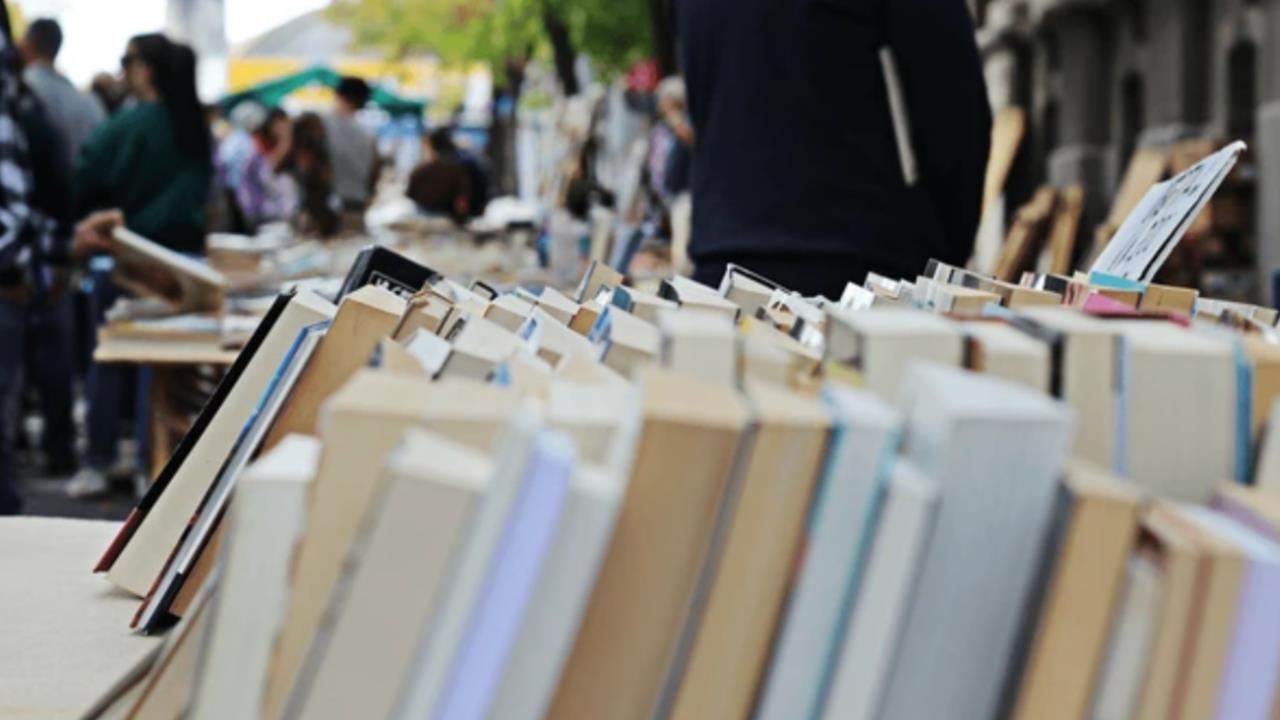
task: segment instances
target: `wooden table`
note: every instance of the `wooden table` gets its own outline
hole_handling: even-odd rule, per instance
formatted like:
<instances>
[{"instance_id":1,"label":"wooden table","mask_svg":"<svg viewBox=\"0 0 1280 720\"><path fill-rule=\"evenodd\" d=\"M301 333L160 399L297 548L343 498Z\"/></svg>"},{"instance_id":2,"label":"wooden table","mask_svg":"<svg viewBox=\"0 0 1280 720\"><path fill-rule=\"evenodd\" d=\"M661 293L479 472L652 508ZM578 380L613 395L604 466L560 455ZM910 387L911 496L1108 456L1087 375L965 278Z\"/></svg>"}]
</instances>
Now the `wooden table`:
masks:
<instances>
[{"instance_id":1,"label":"wooden table","mask_svg":"<svg viewBox=\"0 0 1280 720\"><path fill-rule=\"evenodd\" d=\"M113 337L109 333L101 332L93 360L99 363L121 363L149 367L153 372L148 404L149 452L149 471L152 478L163 468L177 443L189 428L189 414L175 402L179 396L184 372L198 366L229 367L235 360L240 352L222 348L218 343L210 341L143 339Z\"/></svg>"},{"instance_id":2,"label":"wooden table","mask_svg":"<svg viewBox=\"0 0 1280 720\"><path fill-rule=\"evenodd\" d=\"M141 663L163 638L142 636L130 631L129 622L140 600L118 590L91 572L94 563L118 530L120 523L42 518L0 518L0 619L0 717L32 719L77 718L128 671Z\"/></svg>"}]
</instances>

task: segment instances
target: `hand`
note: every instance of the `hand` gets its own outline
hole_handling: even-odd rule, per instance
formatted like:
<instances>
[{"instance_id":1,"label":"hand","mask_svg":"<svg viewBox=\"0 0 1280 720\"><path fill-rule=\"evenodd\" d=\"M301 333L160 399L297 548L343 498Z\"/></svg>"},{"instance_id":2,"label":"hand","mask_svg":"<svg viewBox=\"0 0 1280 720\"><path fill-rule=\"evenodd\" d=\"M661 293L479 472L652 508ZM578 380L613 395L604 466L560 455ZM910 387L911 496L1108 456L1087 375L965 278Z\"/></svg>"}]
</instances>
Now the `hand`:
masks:
<instances>
[{"instance_id":1,"label":"hand","mask_svg":"<svg viewBox=\"0 0 1280 720\"><path fill-rule=\"evenodd\" d=\"M72 254L75 259L82 260L93 254L113 252L115 245L112 232L124 225L124 217L122 211L114 209L92 213L77 225L72 246Z\"/></svg>"}]
</instances>

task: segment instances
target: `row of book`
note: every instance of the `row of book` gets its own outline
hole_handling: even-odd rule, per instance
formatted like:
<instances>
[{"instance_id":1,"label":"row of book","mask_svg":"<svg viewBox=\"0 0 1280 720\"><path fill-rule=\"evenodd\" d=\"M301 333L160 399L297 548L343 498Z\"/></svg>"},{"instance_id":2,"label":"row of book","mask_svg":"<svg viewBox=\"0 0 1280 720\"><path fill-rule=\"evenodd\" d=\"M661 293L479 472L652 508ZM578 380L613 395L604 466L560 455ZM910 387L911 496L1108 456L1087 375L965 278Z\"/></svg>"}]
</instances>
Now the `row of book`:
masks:
<instances>
[{"instance_id":1,"label":"row of book","mask_svg":"<svg viewBox=\"0 0 1280 720\"><path fill-rule=\"evenodd\" d=\"M282 294L98 567L115 586L143 597L134 626L170 635L145 665L130 670L90 716L153 718L722 718L1271 717L1280 660L1280 499L1246 485L1275 391L1272 347L1258 309L1203 307L1212 320L1148 304L1176 290L1144 286L1132 308L1086 278L1032 278L1018 287L936 263L911 283L873 277L838 301L802 297L737 266L716 290L676 277L647 293L604 265L592 265L574 294L462 285L377 247L362 253L336 304L305 290ZM959 309L953 299L984 292L986 301ZM1044 282L1074 283L1070 299Z\"/></svg>"}]
</instances>

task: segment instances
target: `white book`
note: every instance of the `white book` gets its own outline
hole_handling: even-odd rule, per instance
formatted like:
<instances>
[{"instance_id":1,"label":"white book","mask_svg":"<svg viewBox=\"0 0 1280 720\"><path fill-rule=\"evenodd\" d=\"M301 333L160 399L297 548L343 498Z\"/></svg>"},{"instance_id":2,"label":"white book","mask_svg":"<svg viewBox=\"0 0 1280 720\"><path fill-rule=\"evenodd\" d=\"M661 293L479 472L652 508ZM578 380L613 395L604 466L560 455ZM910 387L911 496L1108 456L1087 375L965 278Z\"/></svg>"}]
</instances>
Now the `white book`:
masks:
<instances>
[{"instance_id":1,"label":"white book","mask_svg":"<svg viewBox=\"0 0 1280 720\"><path fill-rule=\"evenodd\" d=\"M522 487L492 562L484 587L467 621L467 628L449 672L449 677L432 715L441 720L482 720L487 714L506 667L558 531L576 459L572 441L562 433L544 430L538 437Z\"/></svg>"},{"instance_id":2,"label":"white book","mask_svg":"<svg viewBox=\"0 0 1280 720\"><path fill-rule=\"evenodd\" d=\"M445 594L433 619L416 637L416 650L409 666L408 681L392 714L397 717L416 720L430 716L439 701L448 681L452 663L465 636L468 619L482 592L505 528L519 497L542 425L540 414L532 405L524 405L513 418L495 452L497 466L494 477L445 584Z\"/></svg>"},{"instance_id":3,"label":"white book","mask_svg":"<svg viewBox=\"0 0 1280 720\"><path fill-rule=\"evenodd\" d=\"M1237 395L1236 362L1231 342L1192 332L1173 324L1139 321L1117 321L1112 325L1120 335L1116 472L1149 492L1162 497L1194 503L1208 502L1217 483L1233 476L1236 460Z\"/></svg>"},{"instance_id":4,"label":"white book","mask_svg":"<svg viewBox=\"0 0 1280 720\"><path fill-rule=\"evenodd\" d=\"M1071 441L1071 413L1057 401L1014 384L960 370L922 363L911 366L902 405L906 419L905 456L941 487L941 506L933 539L924 555L918 588L909 607L898 651L877 716L889 718L984 718L996 716L1031 596L1036 592L1043 544L1052 519L1057 487Z\"/></svg>"},{"instance_id":5,"label":"white book","mask_svg":"<svg viewBox=\"0 0 1280 720\"><path fill-rule=\"evenodd\" d=\"M1104 663L1098 672L1098 685L1095 691L1094 706L1091 716L1094 720L1128 720L1136 715L1160 610L1163 575L1155 560L1140 553L1130 559L1127 574L1127 586L1115 612L1114 625Z\"/></svg>"},{"instance_id":6,"label":"white book","mask_svg":"<svg viewBox=\"0 0 1280 720\"><path fill-rule=\"evenodd\" d=\"M895 411L874 395L829 384L825 390L826 401L833 411L837 424L828 460L826 475L815 499L805 555L795 587L781 622L776 647L762 690L757 720L782 720L816 716L821 707L821 693L841 639L837 636L840 623L857 593L863 561L870 550L879 503L888 487L890 466L900 439L900 418Z\"/></svg>"},{"instance_id":7,"label":"white book","mask_svg":"<svg viewBox=\"0 0 1280 720\"><path fill-rule=\"evenodd\" d=\"M958 324L939 316L915 310L889 308L855 312L833 307L828 309L825 360L860 373L866 388L889 402L896 402L901 390L907 367L913 361L926 361L959 368L964 360L964 339Z\"/></svg>"},{"instance_id":8,"label":"white book","mask_svg":"<svg viewBox=\"0 0 1280 720\"><path fill-rule=\"evenodd\" d=\"M879 699L894 659L904 617L918 578L919 563L930 537L938 508L940 489L905 461L899 461L895 466L862 585L863 589L851 607L839 659L830 684L823 716L827 720L858 720L875 718Z\"/></svg>"},{"instance_id":9,"label":"white book","mask_svg":"<svg viewBox=\"0 0 1280 720\"><path fill-rule=\"evenodd\" d=\"M330 598L325 618L312 644L289 703L285 716L314 719L387 716L394 708L407 677L417 645L417 632L430 623L447 593L449 575L484 497L494 470L487 457L473 449L428 431L412 430L391 457L376 502L372 503L345 561L343 575Z\"/></svg>"},{"instance_id":10,"label":"white book","mask_svg":"<svg viewBox=\"0 0 1280 720\"><path fill-rule=\"evenodd\" d=\"M725 314L698 310L683 310L664 313L659 320L659 328L662 333L662 359L664 366L710 383L732 386L736 386L738 373L739 338L733 320Z\"/></svg>"},{"instance_id":11,"label":"white book","mask_svg":"<svg viewBox=\"0 0 1280 720\"><path fill-rule=\"evenodd\" d=\"M967 322L962 324L968 341L968 364L970 369L1023 385L1040 392L1048 394L1051 389L1051 358L1048 346L1003 323L981 322Z\"/></svg>"},{"instance_id":12,"label":"white book","mask_svg":"<svg viewBox=\"0 0 1280 720\"><path fill-rule=\"evenodd\" d=\"M292 434L244 471L228 516L228 528L223 547L220 580L212 600L210 629L204 648L190 714L196 720L218 720L231 717L253 718L259 711L275 636L286 612L289 590L288 578L294 546L304 526L309 488L319 459L320 443L318 439Z\"/></svg>"}]
</instances>

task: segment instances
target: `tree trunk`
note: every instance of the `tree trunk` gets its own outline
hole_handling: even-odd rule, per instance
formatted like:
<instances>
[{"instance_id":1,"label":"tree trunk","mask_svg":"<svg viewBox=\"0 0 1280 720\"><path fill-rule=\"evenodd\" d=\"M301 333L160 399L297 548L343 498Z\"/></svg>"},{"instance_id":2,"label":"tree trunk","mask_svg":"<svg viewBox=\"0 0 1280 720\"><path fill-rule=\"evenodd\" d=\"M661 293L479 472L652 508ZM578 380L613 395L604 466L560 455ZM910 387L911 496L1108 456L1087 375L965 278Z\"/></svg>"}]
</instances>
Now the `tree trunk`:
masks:
<instances>
[{"instance_id":1,"label":"tree trunk","mask_svg":"<svg viewBox=\"0 0 1280 720\"><path fill-rule=\"evenodd\" d=\"M676 45L676 32L671 0L649 0L654 51L654 57L657 63L660 77L664 78L679 72L679 66Z\"/></svg>"},{"instance_id":2,"label":"tree trunk","mask_svg":"<svg viewBox=\"0 0 1280 720\"><path fill-rule=\"evenodd\" d=\"M568 28L552 7L545 7L543 13L543 20L546 31L553 48L555 67L565 95L569 97L577 95L580 90L575 69L576 53L571 40Z\"/></svg>"}]
</instances>

